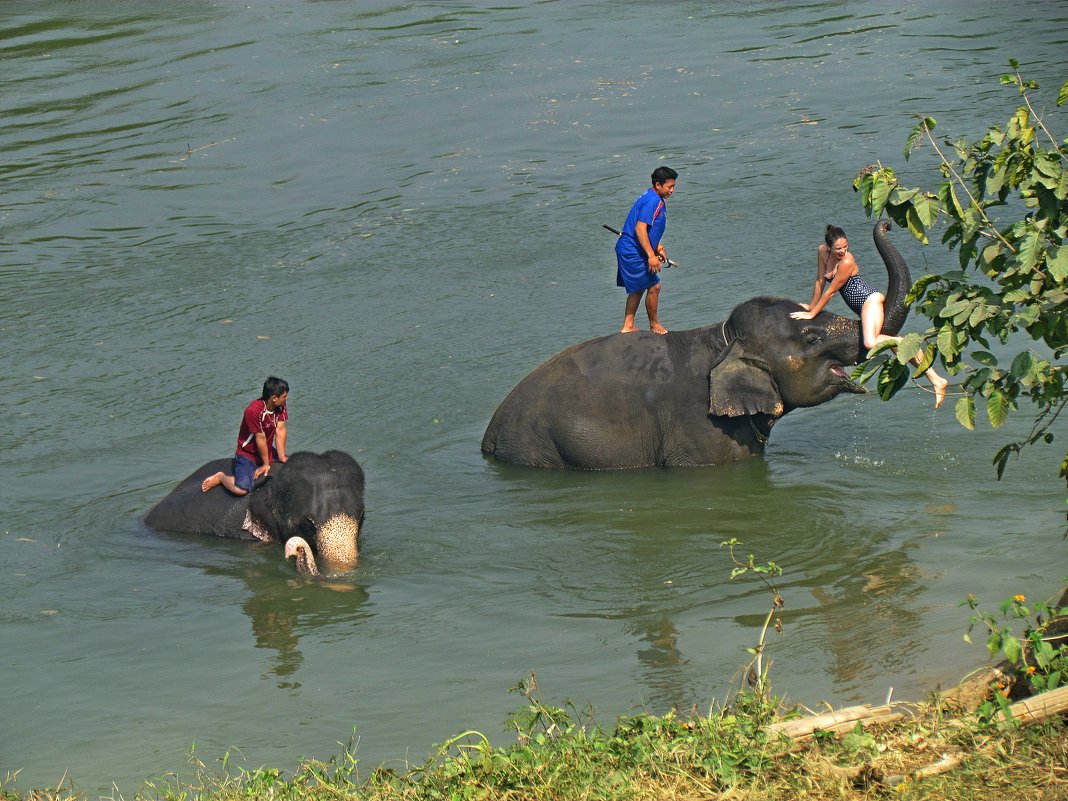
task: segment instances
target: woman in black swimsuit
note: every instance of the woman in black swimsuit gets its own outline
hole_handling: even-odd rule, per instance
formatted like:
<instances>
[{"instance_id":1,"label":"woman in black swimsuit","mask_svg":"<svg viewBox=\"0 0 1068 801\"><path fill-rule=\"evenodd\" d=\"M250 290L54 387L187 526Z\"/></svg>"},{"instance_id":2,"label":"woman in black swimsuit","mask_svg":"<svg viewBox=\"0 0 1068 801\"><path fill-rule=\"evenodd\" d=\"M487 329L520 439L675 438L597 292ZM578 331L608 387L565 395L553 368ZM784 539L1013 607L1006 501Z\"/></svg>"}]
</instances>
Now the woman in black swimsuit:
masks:
<instances>
[{"instance_id":1,"label":"woman in black swimsuit","mask_svg":"<svg viewBox=\"0 0 1068 801\"><path fill-rule=\"evenodd\" d=\"M820 313L836 292L841 292L844 301L860 317L864 346L870 350L880 343L889 340L900 342L900 337L880 334L884 320L884 294L877 291L860 278L859 269L852 254L848 251L848 242L844 230L837 226L827 225L824 241L818 248L816 280L810 304L802 304L807 311L792 312L793 319L810 320ZM931 367L925 373L935 391L935 408L939 408L944 400L948 382ZM918 366L921 362L921 358L918 354L912 361Z\"/></svg>"}]
</instances>

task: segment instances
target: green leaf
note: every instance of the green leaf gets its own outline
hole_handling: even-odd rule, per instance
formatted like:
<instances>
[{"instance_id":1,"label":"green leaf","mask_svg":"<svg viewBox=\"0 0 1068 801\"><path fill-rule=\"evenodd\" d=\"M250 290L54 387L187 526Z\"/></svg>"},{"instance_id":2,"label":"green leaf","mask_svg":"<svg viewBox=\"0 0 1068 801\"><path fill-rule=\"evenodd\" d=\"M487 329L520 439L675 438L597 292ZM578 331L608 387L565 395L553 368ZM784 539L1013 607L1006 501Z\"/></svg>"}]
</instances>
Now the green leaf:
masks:
<instances>
[{"instance_id":1,"label":"green leaf","mask_svg":"<svg viewBox=\"0 0 1068 801\"><path fill-rule=\"evenodd\" d=\"M1043 238L1038 229L1030 228L1027 233L1019 242L1017 254L1017 261L1022 271L1026 273L1032 272L1039 260Z\"/></svg>"},{"instance_id":2,"label":"green leaf","mask_svg":"<svg viewBox=\"0 0 1068 801\"><path fill-rule=\"evenodd\" d=\"M871 193L871 215L877 218L881 216L892 188L891 184L882 173L875 175Z\"/></svg>"},{"instance_id":3,"label":"green leaf","mask_svg":"<svg viewBox=\"0 0 1068 801\"><path fill-rule=\"evenodd\" d=\"M923 194L918 194L913 200L914 208L918 216L925 227L932 226L937 219L940 209L940 204L937 198Z\"/></svg>"},{"instance_id":4,"label":"green leaf","mask_svg":"<svg viewBox=\"0 0 1068 801\"><path fill-rule=\"evenodd\" d=\"M996 429L1001 427L1007 417L1010 405L1009 400L1000 389L995 388L990 394L987 400L987 413L989 421L992 427Z\"/></svg>"},{"instance_id":5,"label":"green leaf","mask_svg":"<svg viewBox=\"0 0 1068 801\"><path fill-rule=\"evenodd\" d=\"M878 372L882 365L882 361L873 359L864 362L853 369L850 376L852 380L862 385L868 382L874 374Z\"/></svg>"},{"instance_id":6,"label":"green leaf","mask_svg":"<svg viewBox=\"0 0 1068 801\"><path fill-rule=\"evenodd\" d=\"M1004 639L1003 647L1006 657L1011 664L1016 664L1020 659L1022 655L1022 648L1020 642L1015 637L1009 636Z\"/></svg>"},{"instance_id":7,"label":"green leaf","mask_svg":"<svg viewBox=\"0 0 1068 801\"><path fill-rule=\"evenodd\" d=\"M1059 284L1064 284L1068 278L1068 248L1061 244L1056 250L1052 257L1047 256L1046 266L1054 280Z\"/></svg>"},{"instance_id":8,"label":"green leaf","mask_svg":"<svg viewBox=\"0 0 1068 801\"><path fill-rule=\"evenodd\" d=\"M955 335L951 326L945 325L940 328L937 335L937 344L939 352L950 362L956 361L959 354L959 349L957 345Z\"/></svg>"},{"instance_id":9,"label":"green leaf","mask_svg":"<svg viewBox=\"0 0 1068 801\"><path fill-rule=\"evenodd\" d=\"M953 183L948 182L943 185L947 188L947 198L943 198L944 205L948 206L951 214L959 220L963 215L963 209L957 197Z\"/></svg>"},{"instance_id":10,"label":"green leaf","mask_svg":"<svg viewBox=\"0 0 1068 801\"><path fill-rule=\"evenodd\" d=\"M988 366L997 366L998 362L997 358L991 353L983 351L978 351L971 355L978 363Z\"/></svg>"},{"instance_id":11,"label":"green leaf","mask_svg":"<svg viewBox=\"0 0 1068 801\"><path fill-rule=\"evenodd\" d=\"M1002 634L998 631L991 631L987 644L989 655L992 657L996 655L1001 649L1002 641Z\"/></svg>"},{"instance_id":12,"label":"green leaf","mask_svg":"<svg viewBox=\"0 0 1068 801\"><path fill-rule=\"evenodd\" d=\"M880 374L877 384L877 390L880 397L883 401L889 401L909 380L909 371L895 361L888 361Z\"/></svg>"},{"instance_id":13,"label":"green leaf","mask_svg":"<svg viewBox=\"0 0 1068 801\"><path fill-rule=\"evenodd\" d=\"M930 284L943 279L943 276L934 273L930 273L924 275L917 279L907 294L905 300L905 305L910 305L922 297L926 289Z\"/></svg>"},{"instance_id":14,"label":"green leaf","mask_svg":"<svg viewBox=\"0 0 1068 801\"><path fill-rule=\"evenodd\" d=\"M1068 102L1068 80L1062 86L1059 91L1056 103L1058 107L1061 106Z\"/></svg>"},{"instance_id":15,"label":"green leaf","mask_svg":"<svg viewBox=\"0 0 1068 801\"><path fill-rule=\"evenodd\" d=\"M975 426L975 417L976 411L974 401L972 397L970 395L959 398L955 405L955 412L956 418L961 425L969 430L974 430Z\"/></svg>"},{"instance_id":16,"label":"green leaf","mask_svg":"<svg viewBox=\"0 0 1068 801\"><path fill-rule=\"evenodd\" d=\"M963 312L970 314L971 305L971 301L965 299L961 299L946 304L937 316L944 318L951 318L956 317Z\"/></svg>"},{"instance_id":17,"label":"green leaf","mask_svg":"<svg viewBox=\"0 0 1068 801\"><path fill-rule=\"evenodd\" d=\"M908 228L915 238L925 244L929 243L925 230L924 224L914 206L910 206L907 211L906 218Z\"/></svg>"},{"instance_id":18,"label":"green leaf","mask_svg":"<svg viewBox=\"0 0 1068 801\"><path fill-rule=\"evenodd\" d=\"M1010 374L1013 378L1018 380L1026 375L1030 372L1032 365L1032 356L1030 351L1021 351L1014 359L1010 368Z\"/></svg>"},{"instance_id":19,"label":"green leaf","mask_svg":"<svg viewBox=\"0 0 1068 801\"><path fill-rule=\"evenodd\" d=\"M904 365L909 363L920 351L923 346L923 339L919 334L913 333L909 333L903 337L897 347L897 359L898 363Z\"/></svg>"},{"instance_id":20,"label":"green leaf","mask_svg":"<svg viewBox=\"0 0 1068 801\"><path fill-rule=\"evenodd\" d=\"M889 197L889 202L895 206L900 206L908 203L918 196L923 196L919 189L910 189L896 185L892 190Z\"/></svg>"}]
</instances>

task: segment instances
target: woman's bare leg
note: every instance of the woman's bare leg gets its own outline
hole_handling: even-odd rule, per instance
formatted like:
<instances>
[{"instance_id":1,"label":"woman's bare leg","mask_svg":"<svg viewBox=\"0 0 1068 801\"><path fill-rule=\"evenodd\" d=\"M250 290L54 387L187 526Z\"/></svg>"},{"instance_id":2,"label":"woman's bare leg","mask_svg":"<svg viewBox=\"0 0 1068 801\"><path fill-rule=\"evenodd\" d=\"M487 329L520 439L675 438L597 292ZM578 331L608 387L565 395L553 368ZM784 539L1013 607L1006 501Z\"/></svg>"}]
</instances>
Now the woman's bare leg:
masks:
<instances>
[{"instance_id":1,"label":"woman's bare leg","mask_svg":"<svg viewBox=\"0 0 1068 801\"><path fill-rule=\"evenodd\" d=\"M866 300L862 310L862 317L861 321L864 345L870 350L881 342L890 341L900 342L901 338L880 333L884 320L884 305L885 297L880 293L874 293ZM940 408L945 398L948 385L948 380L942 377L932 366L925 371L925 375L932 385L935 396L935 409ZM910 361L918 366L922 364L922 357L918 355Z\"/></svg>"},{"instance_id":2,"label":"woman's bare leg","mask_svg":"<svg viewBox=\"0 0 1068 801\"><path fill-rule=\"evenodd\" d=\"M890 340L900 342L900 337L880 334L885 318L884 304L885 296L881 293L876 292L869 296L862 308L861 322L864 346L869 350L882 342Z\"/></svg>"}]
</instances>

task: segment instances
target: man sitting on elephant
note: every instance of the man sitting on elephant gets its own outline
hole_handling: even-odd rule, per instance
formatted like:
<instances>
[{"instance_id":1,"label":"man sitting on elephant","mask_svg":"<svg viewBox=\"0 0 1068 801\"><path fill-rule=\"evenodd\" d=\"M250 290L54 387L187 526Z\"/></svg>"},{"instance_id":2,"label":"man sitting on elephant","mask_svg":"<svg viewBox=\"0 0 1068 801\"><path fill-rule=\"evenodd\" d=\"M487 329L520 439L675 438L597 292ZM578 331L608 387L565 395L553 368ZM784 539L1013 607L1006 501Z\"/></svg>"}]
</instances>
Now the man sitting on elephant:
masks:
<instances>
[{"instance_id":1,"label":"man sitting on elephant","mask_svg":"<svg viewBox=\"0 0 1068 801\"><path fill-rule=\"evenodd\" d=\"M283 379L272 376L265 381L260 398L253 401L246 407L239 430L237 449L233 458L231 475L219 471L202 480L201 490L205 492L220 485L237 497L251 492L255 480L269 474L272 461L287 462L285 449L286 439L287 402L289 386Z\"/></svg>"}]
</instances>

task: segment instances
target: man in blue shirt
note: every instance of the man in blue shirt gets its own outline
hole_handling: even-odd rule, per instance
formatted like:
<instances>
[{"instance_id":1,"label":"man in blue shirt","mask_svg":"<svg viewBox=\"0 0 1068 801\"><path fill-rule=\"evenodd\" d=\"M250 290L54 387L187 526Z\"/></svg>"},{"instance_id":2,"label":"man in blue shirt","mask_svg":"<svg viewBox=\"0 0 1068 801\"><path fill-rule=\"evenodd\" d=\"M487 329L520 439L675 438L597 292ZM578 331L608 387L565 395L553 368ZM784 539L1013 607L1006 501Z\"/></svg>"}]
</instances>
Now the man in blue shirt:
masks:
<instances>
[{"instance_id":1,"label":"man in blue shirt","mask_svg":"<svg viewBox=\"0 0 1068 801\"><path fill-rule=\"evenodd\" d=\"M660 288L660 271L668 259L661 241L666 225L666 200L673 194L678 173L670 168L661 165L651 175L652 186L639 197L632 207L616 244L617 266L617 286L625 287L627 294L624 323L621 332L625 333L639 330L634 320L643 292L651 331L666 335L667 329L658 321L658 303Z\"/></svg>"}]
</instances>

